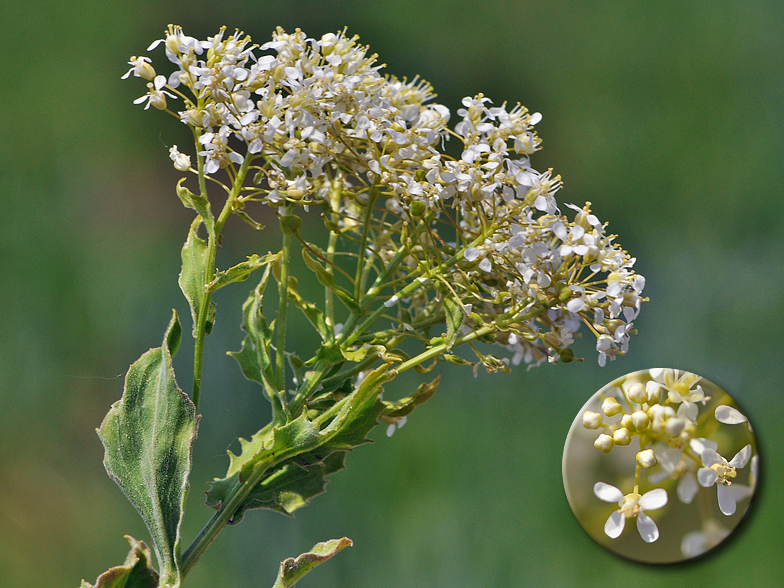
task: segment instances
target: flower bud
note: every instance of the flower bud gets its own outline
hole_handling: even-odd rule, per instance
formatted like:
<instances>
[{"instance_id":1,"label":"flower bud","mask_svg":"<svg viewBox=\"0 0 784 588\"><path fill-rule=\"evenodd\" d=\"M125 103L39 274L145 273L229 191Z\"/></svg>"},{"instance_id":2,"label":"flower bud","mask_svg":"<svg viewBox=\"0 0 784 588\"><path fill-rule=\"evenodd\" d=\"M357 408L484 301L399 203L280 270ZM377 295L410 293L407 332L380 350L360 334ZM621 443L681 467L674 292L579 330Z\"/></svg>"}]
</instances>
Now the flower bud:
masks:
<instances>
[{"instance_id":1,"label":"flower bud","mask_svg":"<svg viewBox=\"0 0 784 588\"><path fill-rule=\"evenodd\" d=\"M631 401L637 403L641 403L647 399L647 394L644 386L639 383L635 383L628 388L627 395Z\"/></svg>"},{"instance_id":2,"label":"flower bud","mask_svg":"<svg viewBox=\"0 0 784 588\"><path fill-rule=\"evenodd\" d=\"M626 428L618 428L613 434L613 440L615 445L624 446L631 444L631 436L629 432Z\"/></svg>"},{"instance_id":3,"label":"flower bud","mask_svg":"<svg viewBox=\"0 0 784 588\"><path fill-rule=\"evenodd\" d=\"M661 388L657 383L653 381L649 381L646 385L646 390L647 398L649 403L654 403L659 401L661 394Z\"/></svg>"},{"instance_id":4,"label":"flower bud","mask_svg":"<svg viewBox=\"0 0 784 588\"><path fill-rule=\"evenodd\" d=\"M583 427L590 429L596 429L602 425L602 414L591 411L586 411L583 415Z\"/></svg>"},{"instance_id":5,"label":"flower bud","mask_svg":"<svg viewBox=\"0 0 784 588\"><path fill-rule=\"evenodd\" d=\"M602 404L602 411L605 415L609 417L614 416L622 412L622 407L618 401L614 398L610 397L605 399Z\"/></svg>"},{"instance_id":6,"label":"flower bud","mask_svg":"<svg viewBox=\"0 0 784 588\"><path fill-rule=\"evenodd\" d=\"M423 215L425 211L426 207L424 203L420 201L416 201L411 204L410 211L411 215L415 217L419 217Z\"/></svg>"},{"instance_id":7,"label":"flower bud","mask_svg":"<svg viewBox=\"0 0 784 588\"><path fill-rule=\"evenodd\" d=\"M632 421L637 431L643 431L648 427L650 420L647 413L641 410L634 412L631 416Z\"/></svg>"},{"instance_id":8,"label":"flower bud","mask_svg":"<svg viewBox=\"0 0 784 588\"><path fill-rule=\"evenodd\" d=\"M644 468L649 469L656 465L657 461L652 449L647 449L637 453L637 462Z\"/></svg>"},{"instance_id":9,"label":"flower bud","mask_svg":"<svg viewBox=\"0 0 784 588\"><path fill-rule=\"evenodd\" d=\"M609 435L605 434L601 434L594 443L594 446L601 451L605 453L609 453L613 446L614 442L613 438Z\"/></svg>"},{"instance_id":10,"label":"flower bud","mask_svg":"<svg viewBox=\"0 0 784 588\"><path fill-rule=\"evenodd\" d=\"M632 420L632 416L626 413L622 418L621 422L621 426L625 428L631 432L636 432L637 430Z\"/></svg>"}]
</instances>

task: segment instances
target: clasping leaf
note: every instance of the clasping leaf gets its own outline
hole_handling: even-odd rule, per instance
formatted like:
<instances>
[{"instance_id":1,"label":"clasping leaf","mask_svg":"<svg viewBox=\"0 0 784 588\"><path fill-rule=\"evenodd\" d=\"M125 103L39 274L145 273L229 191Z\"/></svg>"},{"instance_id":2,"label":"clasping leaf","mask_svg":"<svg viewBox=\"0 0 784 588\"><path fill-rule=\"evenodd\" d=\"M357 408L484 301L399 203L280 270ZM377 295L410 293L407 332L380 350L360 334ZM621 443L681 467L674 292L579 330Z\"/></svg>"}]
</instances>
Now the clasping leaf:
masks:
<instances>
[{"instance_id":1,"label":"clasping leaf","mask_svg":"<svg viewBox=\"0 0 784 588\"><path fill-rule=\"evenodd\" d=\"M179 347L182 330L175 311L166 332L162 347L151 349L132 365L127 374L122 399L113 404L97 432L105 448L104 464L108 474L119 486L141 515L151 535L161 574L160 587L179 588L181 580L179 564L180 531L191 466L192 443L196 436L198 419L192 402L177 385L171 359Z\"/></svg>"}]
</instances>

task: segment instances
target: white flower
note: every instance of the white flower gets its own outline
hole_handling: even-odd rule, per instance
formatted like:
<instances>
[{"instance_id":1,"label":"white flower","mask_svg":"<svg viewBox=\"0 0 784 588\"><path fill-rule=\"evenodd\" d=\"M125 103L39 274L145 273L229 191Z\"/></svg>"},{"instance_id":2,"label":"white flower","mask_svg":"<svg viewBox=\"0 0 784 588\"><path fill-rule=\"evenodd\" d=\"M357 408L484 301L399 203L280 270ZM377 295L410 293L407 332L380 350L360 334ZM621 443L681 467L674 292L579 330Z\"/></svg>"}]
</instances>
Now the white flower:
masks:
<instances>
[{"instance_id":1,"label":"white flower","mask_svg":"<svg viewBox=\"0 0 784 588\"><path fill-rule=\"evenodd\" d=\"M737 476L736 470L745 467L751 457L751 445L746 445L729 462L714 450L709 448L702 451L701 456L704 467L700 468L697 474L700 485L704 487L710 487L716 484L719 507L722 513L728 517L736 512L736 498L730 490L731 480Z\"/></svg>"},{"instance_id":2,"label":"white flower","mask_svg":"<svg viewBox=\"0 0 784 588\"><path fill-rule=\"evenodd\" d=\"M617 488L603 482L597 482L594 486L594 494L601 500L608 502L617 502L621 509L612 513L605 524L604 531L611 538L618 538L624 529L626 518L637 517L637 527L642 539L648 543L656 541L659 537L659 530L655 523L644 511L661 508L667 504L668 500L666 490L657 488L642 495L635 492L625 495Z\"/></svg>"},{"instance_id":3,"label":"white flower","mask_svg":"<svg viewBox=\"0 0 784 588\"><path fill-rule=\"evenodd\" d=\"M179 151L176 145L173 145L169 151L170 155L170 159L174 162L174 167L179 171L186 171L190 169L191 165L191 160L189 155L184 154Z\"/></svg>"},{"instance_id":4,"label":"white flower","mask_svg":"<svg viewBox=\"0 0 784 588\"><path fill-rule=\"evenodd\" d=\"M147 83L148 93L141 97L134 100L134 104L141 104L146 102L145 109L146 111L151 105L160 110L166 110L166 96L173 98L177 98L174 95L162 89L167 83L165 76L159 75L154 78L153 82Z\"/></svg>"},{"instance_id":5,"label":"white flower","mask_svg":"<svg viewBox=\"0 0 784 588\"><path fill-rule=\"evenodd\" d=\"M134 66L120 78L122 79L127 79L133 71L135 77L140 77L152 81L157 76L154 68L150 65L151 61L148 57L140 57L132 56L128 64Z\"/></svg>"}]
</instances>

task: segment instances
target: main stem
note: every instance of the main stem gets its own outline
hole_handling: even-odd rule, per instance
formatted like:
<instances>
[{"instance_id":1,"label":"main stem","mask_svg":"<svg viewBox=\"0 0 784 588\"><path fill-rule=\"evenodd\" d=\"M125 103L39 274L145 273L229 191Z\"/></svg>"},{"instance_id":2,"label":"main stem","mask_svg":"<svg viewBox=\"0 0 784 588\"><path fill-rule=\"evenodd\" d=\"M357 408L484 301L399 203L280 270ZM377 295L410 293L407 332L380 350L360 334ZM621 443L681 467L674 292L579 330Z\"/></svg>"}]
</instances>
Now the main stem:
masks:
<instances>
[{"instance_id":1,"label":"main stem","mask_svg":"<svg viewBox=\"0 0 784 588\"><path fill-rule=\"evenodd\" d=\"M286 328L286 321L288 294L288 283L291 243L292 235L284 229L283 235L279 289L279 301L278 318L276 324L277 337L276 342L276 384L279 391L285 392L285 350Z\"/></svg>"},{"instance_id":2,"label":"main stem","mask_svg":"<svg viewBox=\"0 0 784 588\"><path fill-rule=\"evenodd\" d=\"M205 279L205 287L196 323L194 354L194 371L192 400L197 411L199 406L203 366L204 345L206 334L206 323L212 301L212 293L206 289L206 285L211 281L215 273L217 248L222 228L232 211L234 203L238 197L252 159L249 153L241 165L233 184L232 189L217 220L213 222L212 213L208 212L209 219L202 219L208 233L208 258L204 273ZM199 156L198 161L199 184L202 197L207 198L203 157Z\"/></svg>"}]
</instances>

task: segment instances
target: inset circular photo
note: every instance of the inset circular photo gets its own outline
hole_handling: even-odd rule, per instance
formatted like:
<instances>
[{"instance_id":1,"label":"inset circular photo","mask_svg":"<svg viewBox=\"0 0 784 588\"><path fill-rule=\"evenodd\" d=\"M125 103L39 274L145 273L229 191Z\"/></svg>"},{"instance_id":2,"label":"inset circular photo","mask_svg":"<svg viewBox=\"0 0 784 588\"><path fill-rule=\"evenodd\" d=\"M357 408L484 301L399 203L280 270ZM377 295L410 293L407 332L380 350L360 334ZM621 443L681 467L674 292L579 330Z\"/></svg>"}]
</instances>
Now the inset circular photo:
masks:
<instances>
[{"instance_id":1,"label":"inset circular photo","mask_svg":"<svg viewBox=\"0 0 784 588\"><path fill-rule=\"evenodd\" d=\"M697 558L718 546L733 532L749 511L759 477L759 461L756 439L747 417L729 394L711 382L691 372L660 368L631 373L608 384L592 396L576 416L568 434L563 455L563 478L567 499L578 521L593 539L608 550L626 559L649 564L669 564Z\"/></svg>"}]
</instances>

